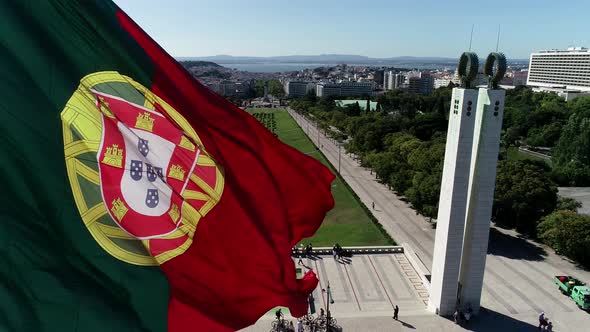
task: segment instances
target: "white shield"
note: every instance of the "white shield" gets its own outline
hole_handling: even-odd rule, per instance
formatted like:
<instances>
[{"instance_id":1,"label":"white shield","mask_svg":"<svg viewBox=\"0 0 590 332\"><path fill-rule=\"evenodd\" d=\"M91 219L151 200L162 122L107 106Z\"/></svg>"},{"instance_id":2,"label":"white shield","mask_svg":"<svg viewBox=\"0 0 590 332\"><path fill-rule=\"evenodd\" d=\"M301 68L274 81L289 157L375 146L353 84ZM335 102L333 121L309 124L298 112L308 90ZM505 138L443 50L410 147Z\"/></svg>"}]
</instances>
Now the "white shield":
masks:
<instances>
[{"instance_id":1,"label":"white shield","mask_svg":"<svg viewBox=\"0 0 590 332\"><path fill-rule=\"evenodd\" d=\"M130 208L141 214L148 216L160 216L166 212L170 207L172 189L166 182L166 173L173 153L175 148L175 144L161 137L145 131L126 127L123 123L118 122L118 127L125 141L125 169L121 183L121 191L124 199ZM163 177L153 180L153 176L148 180L147 167L148 163L153 167L161 167ZM149 151L145 156L138 150L138 143L140 138L147 141L149 146ZM143 165L140 180L135 168L133 178L131 174L132 169L131 165L132 161L140 162ZM157 195L154 195L154 190L157 190ZM157 197L157 201L154 201L154 197Z\"/></svg>"}]
</instances>

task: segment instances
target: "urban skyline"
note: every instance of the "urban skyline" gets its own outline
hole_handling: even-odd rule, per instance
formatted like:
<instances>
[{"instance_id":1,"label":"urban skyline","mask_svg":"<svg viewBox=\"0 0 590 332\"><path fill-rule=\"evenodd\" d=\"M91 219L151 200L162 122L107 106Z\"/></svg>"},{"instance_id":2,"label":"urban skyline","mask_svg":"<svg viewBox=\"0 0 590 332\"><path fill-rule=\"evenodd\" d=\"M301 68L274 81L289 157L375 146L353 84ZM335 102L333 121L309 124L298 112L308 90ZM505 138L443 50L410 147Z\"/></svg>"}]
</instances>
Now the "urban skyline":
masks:
<instances>
[{"instance_id":1,"label":"urban skyline","mask_svg":"<svg viewBox=\"0 0 590 332\"><path fill-rule=\"evenodd\" d=\"M468 49L471 29L474 24L472 50L479 54L486 54L496 49L497 29L500 24L500 49L513 59L526 59L531 52L551 48L566 48L570 46L590 46L590 40L585 31L590 31L590 23L582 16L590 10L590 4L575 0L567 6L561 6L558 2L542 1L534 6L527 2L478 3L474 5L465 1L458 1L451 4L430 1L418 3L377 1L366 7L351 2L291 3L277 3L266 0L246 3L222 1L211 2L171 0L164 6L156 1L134 2L116 0L117 4L124 10L172 55L177 57L208 56L223 54L238 56L274 56L320 54L356 54L380 58L399 56L428 56L455 57L459 53ZM532 21L541 23L532 28ZM508 8L500 12L496 8Z\"/></svg>"}]
</instances>

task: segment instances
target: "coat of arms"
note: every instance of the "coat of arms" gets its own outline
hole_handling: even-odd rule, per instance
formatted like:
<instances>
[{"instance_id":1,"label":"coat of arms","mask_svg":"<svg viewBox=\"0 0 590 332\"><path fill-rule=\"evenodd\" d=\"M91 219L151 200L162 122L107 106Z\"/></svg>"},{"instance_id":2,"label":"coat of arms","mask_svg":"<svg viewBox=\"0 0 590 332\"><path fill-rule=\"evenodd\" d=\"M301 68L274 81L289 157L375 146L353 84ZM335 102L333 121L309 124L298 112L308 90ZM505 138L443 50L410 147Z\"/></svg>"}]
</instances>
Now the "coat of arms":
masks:
<instances>
[{"instance_id":1,"label":"coat of arms","mask_svg":"<svg viewBox=\"0 0 590 332\"><path fill-rule=\"evenodd\" d=\"M208 155L195 131L181 115L163 100L138 83L115 72L99 72L84 77L79 87L66 105L61 115L63 123L66 165L75 200L83 221L99 244L112 255L126 262L141 265L151 265L160 264L182 253L191 245L198 220L212 209L221 197L224 182L221 170L212 158Z\"/></svg>"}]
</instances>

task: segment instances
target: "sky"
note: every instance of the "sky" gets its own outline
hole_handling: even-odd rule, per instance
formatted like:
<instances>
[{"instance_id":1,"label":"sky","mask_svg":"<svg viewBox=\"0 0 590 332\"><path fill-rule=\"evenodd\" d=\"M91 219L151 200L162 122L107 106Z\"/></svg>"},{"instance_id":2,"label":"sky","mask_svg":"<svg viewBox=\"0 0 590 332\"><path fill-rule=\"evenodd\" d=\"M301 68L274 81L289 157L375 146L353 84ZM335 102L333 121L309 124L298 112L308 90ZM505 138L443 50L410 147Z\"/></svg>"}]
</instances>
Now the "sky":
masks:
<instances>
[{"instance_id":1,"label":"sky","mask_svg":"<svg viewBox=\"0 0 590 332\"><path fill-rule=\"evenodd\" d=\"M527 59L532 51L555 48L563 49L569 46L590 46L590 0L571 0L566 3L556 0L469 1L461 0L365 0L289 0L114 0L120 7L173 56L208 56L212 55L259 56L337 54L351 54L382 58L398 56L429 56L456 57L468 49L471 29L474 24L472 50L483 57L496 48L497 32L500 24L500 40L499 49L512 59Z\"/></svg>"}]
</instances>

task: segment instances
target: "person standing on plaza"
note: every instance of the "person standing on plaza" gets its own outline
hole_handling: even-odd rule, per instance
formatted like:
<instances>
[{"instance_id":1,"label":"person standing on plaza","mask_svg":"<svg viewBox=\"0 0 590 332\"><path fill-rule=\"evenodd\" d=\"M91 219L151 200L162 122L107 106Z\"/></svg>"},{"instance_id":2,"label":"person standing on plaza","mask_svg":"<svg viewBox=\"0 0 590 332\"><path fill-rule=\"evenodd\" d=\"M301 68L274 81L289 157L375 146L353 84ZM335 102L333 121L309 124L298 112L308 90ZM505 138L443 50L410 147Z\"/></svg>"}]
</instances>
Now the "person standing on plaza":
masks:
<instances>
[{"instance_id":1,"label":"person standing on plaza","mask_svg":"<svg viewBox=\"0 0 590 332\"><path fill-rule=\"evenodd\" d=\"M545 314L546 313L542 312L539 315L538 320L539 318L539 324L538 328L544 328L547 323L545 318Z\"/></svg>"},{"instance_id":2,"label":"person standing on plaza","mask_svg":"<svg viewBox=\"0 0 590 332\"><path fill-rule=\"evenodd\" d=\"M552 322L548 322L548 323L545 330L548 331L553 331L553 326Z\"/></svg>"},{"instance_id":3,"label":"person standing on plaza","mask_svg":"<svg viewBox=\"0 0 590 332\"><path fill-rule=\"evenodd\" d=\"M398 320L398 317L399 309L398 305L395 305L394 310L394 314L393 319Z\"/></svg>"},{"instance_id":4,"label":"person standing on plaza","mask_svg":"<svg viewBox=\"0 0 590 332\"><path fill-rule=\"evenodd\" d=\"M297 251L298 260L298 264L301 265L303 265L304 264L302 260L302 256L304 251L304 247L303 243L300 243L299 248Z\"/></svg>"},{"instance_id":5,"label":"person standing on plaza","mask_svg":"<svg viewBox=\"0 0 590 332\"><path fill-rule=\"evenodd\" d=\"M300 319L302 318L298 319L297 324L297 332L303 332L304 330L302 319Z\"/></svg>"},{"instance_id":6,"label":"person standing on plaza","mask_svg":"<svg viewBox=\"0 0 590 332\"><path fill-rule=\"evenodd\" d=\"M278 326L282 326L283 322L283 316L284 316L280 307L279 309L275 311L276 318L277 320Z\"/></svg>"}]
</instances>

